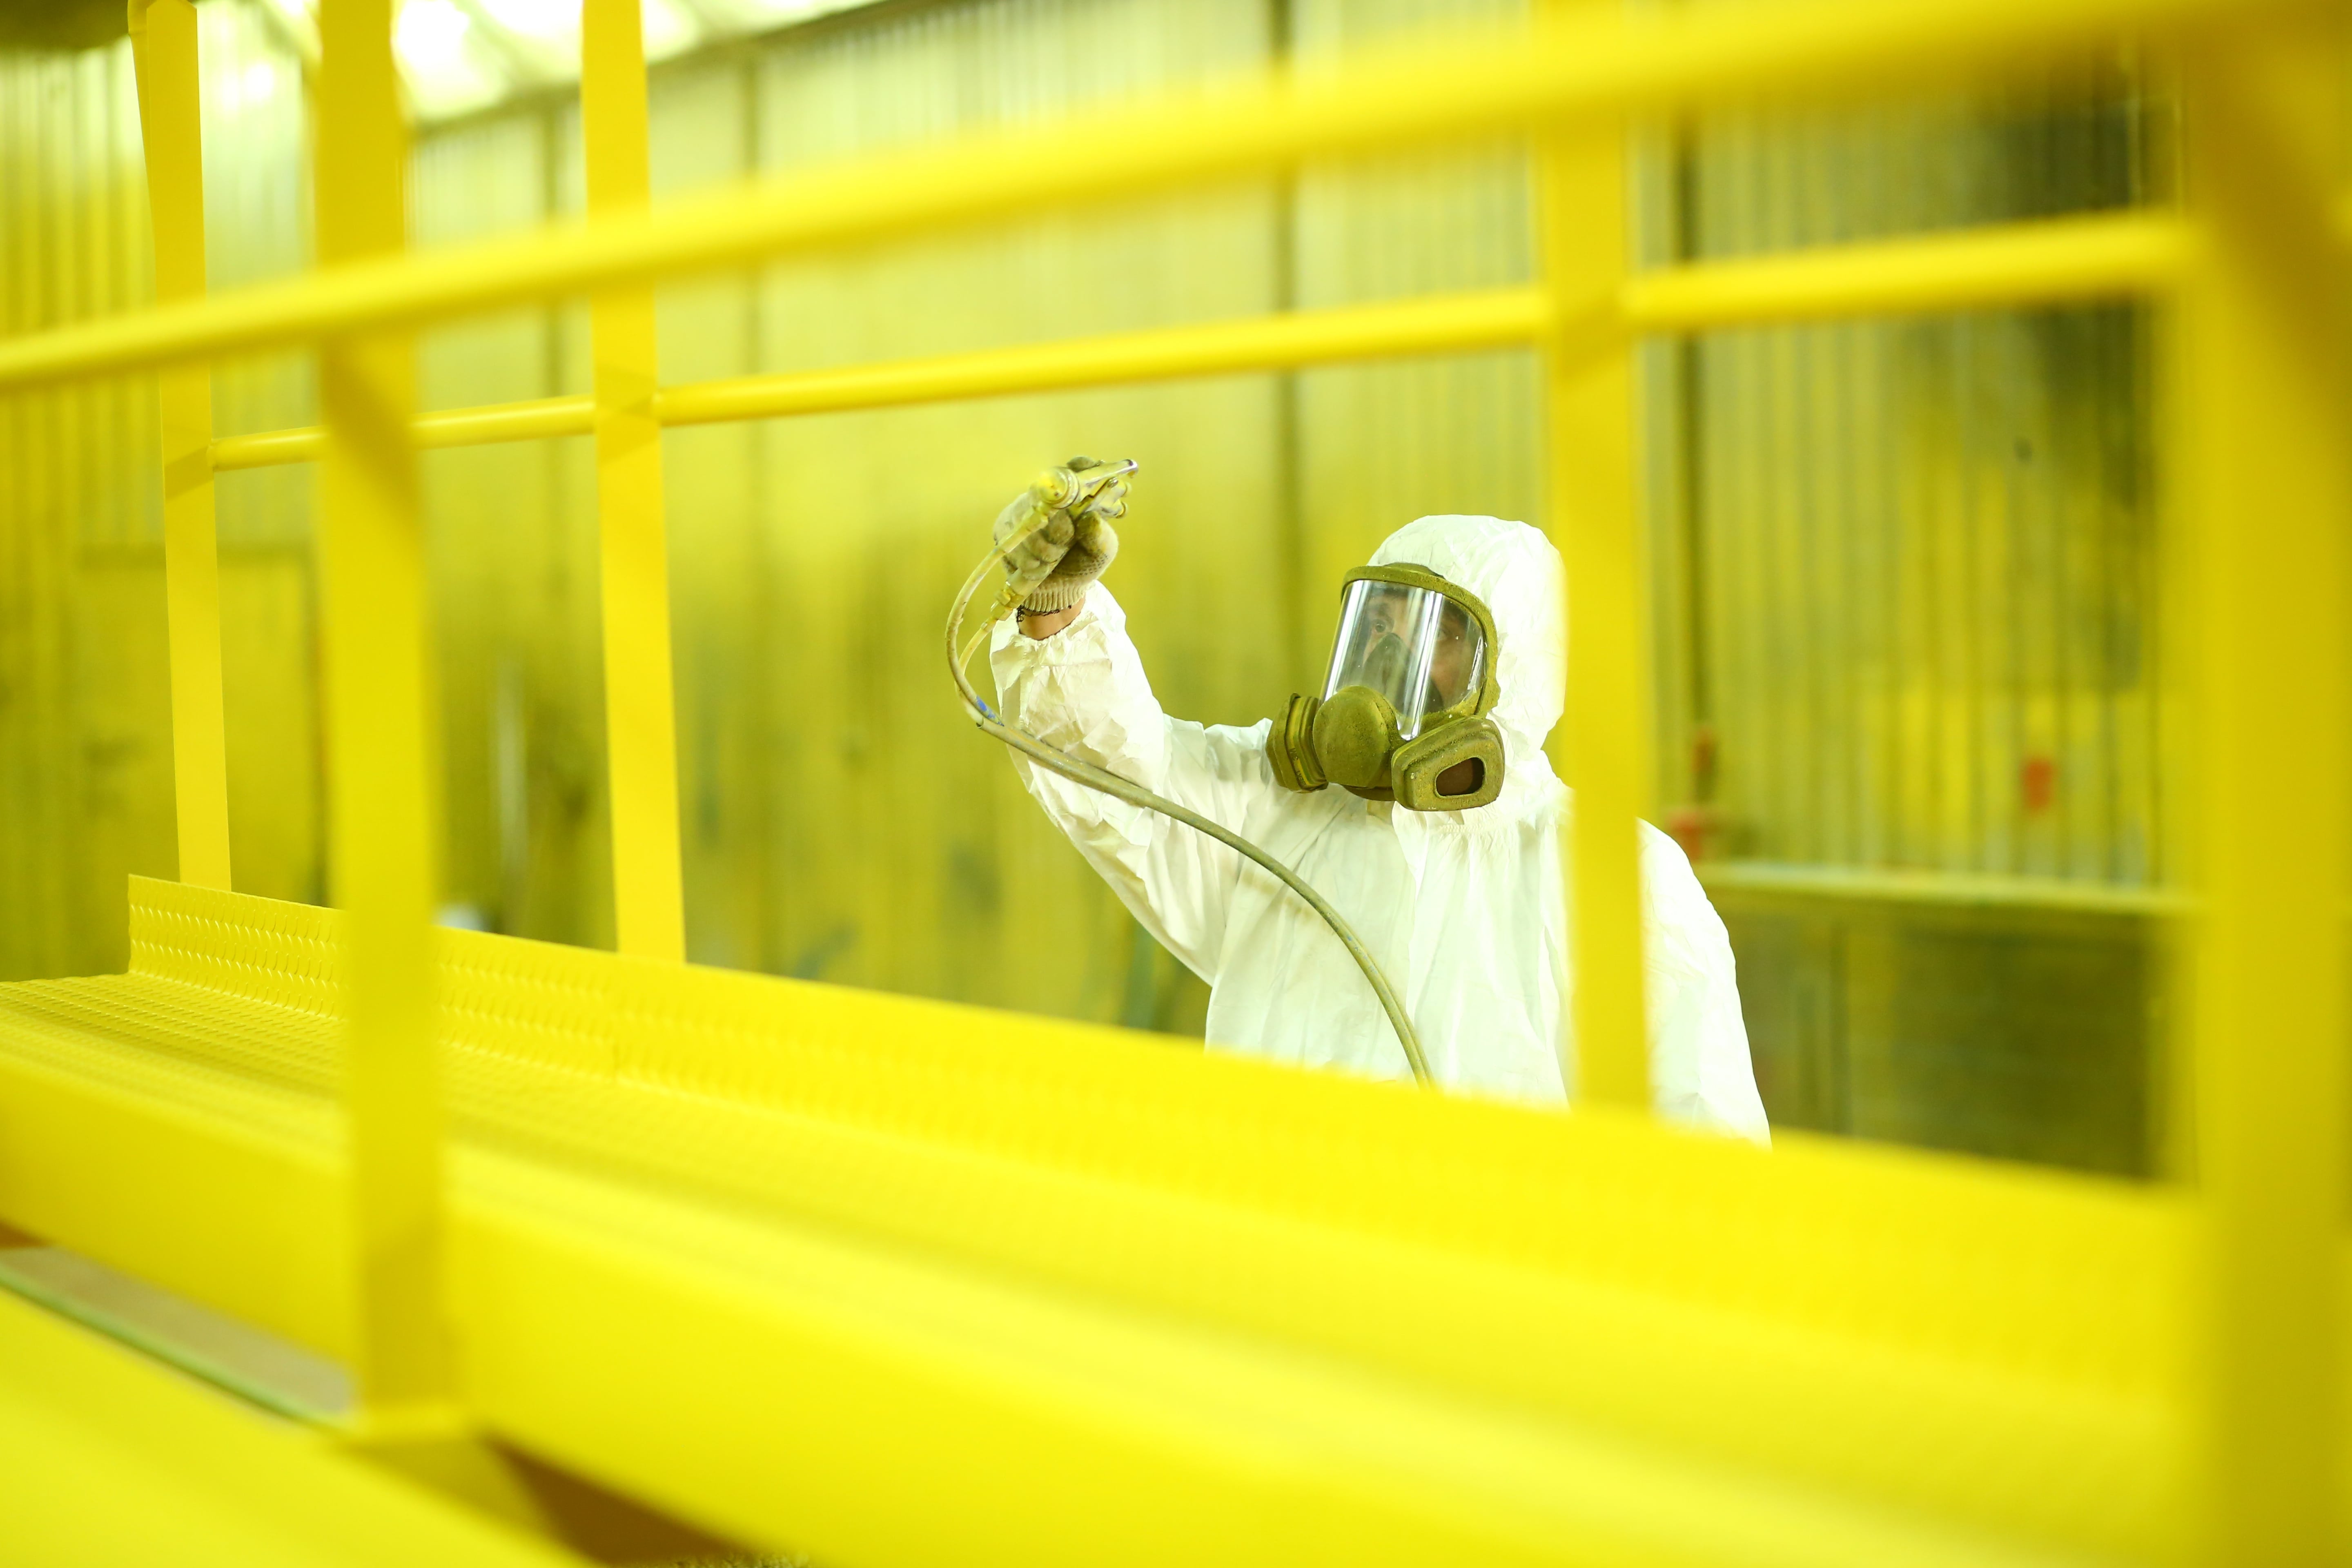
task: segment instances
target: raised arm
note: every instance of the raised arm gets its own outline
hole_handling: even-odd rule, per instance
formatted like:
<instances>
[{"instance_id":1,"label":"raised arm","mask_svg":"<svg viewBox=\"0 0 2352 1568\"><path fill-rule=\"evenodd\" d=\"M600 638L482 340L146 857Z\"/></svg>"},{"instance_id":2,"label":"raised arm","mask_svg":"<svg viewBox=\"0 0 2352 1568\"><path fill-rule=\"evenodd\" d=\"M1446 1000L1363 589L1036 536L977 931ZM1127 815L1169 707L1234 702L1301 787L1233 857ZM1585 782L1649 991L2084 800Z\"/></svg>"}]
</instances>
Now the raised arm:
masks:
<instances>
[{"instance_id":1,"label":"raised arm","mask_svg":"<svg viewBox=\"0 0 2352 1568\"><path fill-rule=\"evenodd\" d=\"M1168 717L1156 700L1115 597L1097 582L1077 605L996 628L991 661L1005 720L1049 744L1113 772L1245 836L1263 831L1254 818L1283 808L1285 800L1264 757L1265 725L1244 730L1205 726ZM1013 762L1026 788L1140 921L1189 967L1213 983L1240 860L1234 852L1189 826L1055 776L1015 754Z\"/></svg>"}]
</instances>

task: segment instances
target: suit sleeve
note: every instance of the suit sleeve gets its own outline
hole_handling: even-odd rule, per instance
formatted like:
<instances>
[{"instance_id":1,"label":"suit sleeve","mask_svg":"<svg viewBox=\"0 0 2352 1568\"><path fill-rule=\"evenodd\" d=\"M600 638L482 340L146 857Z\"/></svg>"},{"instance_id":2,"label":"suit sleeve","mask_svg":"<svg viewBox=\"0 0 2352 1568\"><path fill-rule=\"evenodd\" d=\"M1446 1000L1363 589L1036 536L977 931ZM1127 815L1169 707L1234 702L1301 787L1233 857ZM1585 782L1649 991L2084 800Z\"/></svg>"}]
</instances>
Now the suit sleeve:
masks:
<instances>
[{"instance_id":1,"label":"suit sleeve","mask_svg":"<svg viewBox=\"0 0 2352 1568\"><path fill-rule=\"evenodd\" d=\"M1281 803L1264 750L1266 723L1242 730L1172 719L1161 710L1114 597L1097 582L1073 623L1046 639L1029 639L1009 620L995 630L990 659L1005 722L1059 750L1144 786L1237 833L1248 834L1253 815ZM1234 852L1186 825L1053 774L1014 752L1013 764L1027 790L1136 917L1178 958L1213 984L1241 860Z\"/></svg>"}]
</instances>

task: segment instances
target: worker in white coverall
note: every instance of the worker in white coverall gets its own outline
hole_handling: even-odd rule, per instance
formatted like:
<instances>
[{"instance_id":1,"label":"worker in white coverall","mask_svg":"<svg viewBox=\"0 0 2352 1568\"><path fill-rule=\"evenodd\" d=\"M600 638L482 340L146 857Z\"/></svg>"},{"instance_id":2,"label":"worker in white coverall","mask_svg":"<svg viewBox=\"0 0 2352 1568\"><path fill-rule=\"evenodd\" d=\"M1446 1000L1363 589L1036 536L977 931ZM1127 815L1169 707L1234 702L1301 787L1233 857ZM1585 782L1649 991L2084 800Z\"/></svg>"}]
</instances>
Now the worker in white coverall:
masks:
<instances>
[{"instance_id":1,"label":"worker in white coverall","mask_svg":"<svg viewBox=\"0 0 2352 1568\"><path fill-rule=\"evenodd\" d=\"M1496 642L1492 720L1502 739L1499 795L1470 809L1413 810L1334 786L1306 793L1279 784L1268 755L1270 721L1244 729L1171 719L1157 702L1118 604L1097 578L1116 550L1116 536L1083 517L1058 570L992 640L992 665L1005 720L1066 752L1125 776L1253 840L1307 880L1350 921L1400 991L1437 1081L1449 1089L1541 1103L1566 1100L1561 1026L1573 982L1561 846L1571 794L1553 773L1541 744L1563 710L1565 669L1560 558L1540 532L1524 523L1478 516L1426 516L1388 537L1371 564L1410 563L1468 591L1491 613ZM1369 984L1328 926L1272 876L1192 828L1045 772L1015 753L1014 765L1027 788L1147 930L1213 987L1205 1030L1209 1048L1390 1079L1407 1076L1406 1058ZM1677 845L1646 823L1640 826L1653 1085L1657 1113L1676 1122L1766 1141L1726 931Z\"/></svg>"}]
</instances>

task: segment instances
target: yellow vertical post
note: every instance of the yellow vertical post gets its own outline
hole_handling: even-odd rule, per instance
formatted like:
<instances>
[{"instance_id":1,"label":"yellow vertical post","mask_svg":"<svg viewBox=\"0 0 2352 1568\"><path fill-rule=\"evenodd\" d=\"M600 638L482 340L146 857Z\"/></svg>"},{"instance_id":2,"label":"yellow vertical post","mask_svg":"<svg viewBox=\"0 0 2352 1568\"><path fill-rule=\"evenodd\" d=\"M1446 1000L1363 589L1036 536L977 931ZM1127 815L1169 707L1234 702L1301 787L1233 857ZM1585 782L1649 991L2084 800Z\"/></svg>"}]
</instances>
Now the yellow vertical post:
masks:
<instances>
[{"instance_id":1,"label":"yellow vertical post","mask_svg":"<svg viewBox=\"0 0 2352 1568\"><path fill-rule=\"evenodd\" d=\"M640 286L607 291L594 299L592 310L608 764L617 946L625 953L682 960L685 947L671 647L659 424L656 416L657 344L653 289ZM648 119L639 0L585 0L583 16L583 123L588 205L595 214L642 208L649 198Z\"/></svg>"},{"instance_id":2,"label":"yellow vertical post","mask_svg":"<svg viewBox=\"0 0 2352 1568\"><path fill-rule=\"evenodd\" d=\"M1566 564L1568 697L1559 750L1574 796L1572 829L1563 837L1572 926L1573 1005L1563 1023L1571 1037L1576 1097L1639 1109L1649 1105L1637 817L1648 791L1651 740L1645 722L1647 575L1636 488L1633 344L1614 319L1626 270L1629 237L1625 133L1616 125L1582 129L1541 149L1540 259L1559 322L1547 353L1549 527ZM1549 0L1546 20L1571 9L1575 0Z\"/></svg>"},{"instance_id":3,"label":"yellow vertical post","mask_svg":"<svg viewBox=\"0 0 2352 1568\"><path fill-rule=\"evenodd\" d=\"M408 436L415 397L412 342L396 332L333 340L320 351L320 388L327 440L319 489L328 710L331 873L335 899L348 912L346 1089L358 1277L358 1378L372 1423L387 1429L444 1414L450 1401L450 1363L441 1317L441 1143L430 929L436 845L428 804L425 587L415 458ZM326 0L321 8L315 203L320 261L328 266L404 247L406 144L392 53L392 0Z\"/></svg>"},{"instance_id":4,"label":"yellow vertical post","mask_svg":"<svg viewBox=\"0 0 2352 1568\"><path fill-rule=\"evenodd\" d=\"M2347 899L2352 899L2352 478L2347 471L2346 310L2328 207L2342 174L2344 42L2333 24L2243 23L2231 37L2205 40L2184 64L2185 189L2205 238L2179 300L2172 397L2185 521L2187 637L2195 696L2191 871L2200 897L2190 990L2205 1254L2200 1374L2208 1562L2284 1565L2334 1561L2341 1433L2341 1244L2346 1189Z\"/></svg>"},{"instance_id":5,"label":"yellow vertical post","mask_svg":"<svg viewBox=\"0 0 2352 1568\"><path fill-rule=\"evenodd\" d=\"M223 689L213 469L210 365L202 363L164 369L158 375L159 422L163 452L164 561L179 873L183 882L223 889L231 885ZM196 18L191 0L131 0L130 17L155 257L155 293L160 301L201 295L206 284Z\"/></svg>"}]
</instances>

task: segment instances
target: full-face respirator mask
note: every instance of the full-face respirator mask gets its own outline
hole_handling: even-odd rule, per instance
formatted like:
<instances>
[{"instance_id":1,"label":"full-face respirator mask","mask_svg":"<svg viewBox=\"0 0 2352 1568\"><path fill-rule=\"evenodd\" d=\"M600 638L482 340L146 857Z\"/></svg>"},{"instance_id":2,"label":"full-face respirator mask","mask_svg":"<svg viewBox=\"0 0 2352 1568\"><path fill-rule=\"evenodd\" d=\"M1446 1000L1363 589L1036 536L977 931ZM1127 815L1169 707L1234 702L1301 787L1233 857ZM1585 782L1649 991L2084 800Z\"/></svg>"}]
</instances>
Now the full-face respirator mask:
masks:
<instances>
[{"instance_id":1,"label":"full-face respirator mask","mask_svg":"<svg viewBox=\"0 0 2352 1568\"><path fill-rule=\"evenodd\" d=\"M1477 597L1423 566L1396 564L1358 568L1344 578L1340 619L1322 695L1294 695L1268 733L1267 752L1276 781L1288 789L1308 794L1336 783L1363 799L1389 801L1416 811L1460 811L1494 802L1505 778L1503 737L1489 715L1498 697L1494 665L1497 641L1490 612Z\"/></svg>"}]
</instances>

